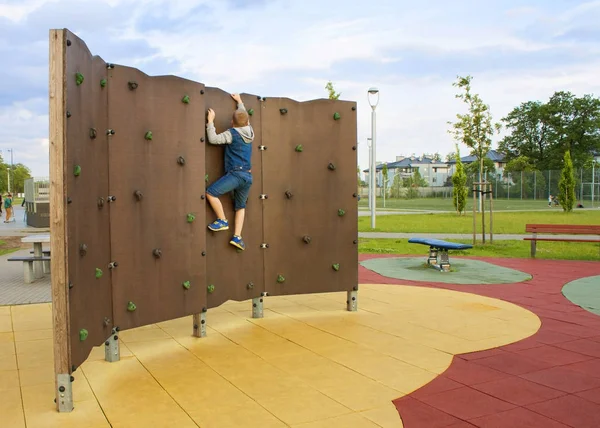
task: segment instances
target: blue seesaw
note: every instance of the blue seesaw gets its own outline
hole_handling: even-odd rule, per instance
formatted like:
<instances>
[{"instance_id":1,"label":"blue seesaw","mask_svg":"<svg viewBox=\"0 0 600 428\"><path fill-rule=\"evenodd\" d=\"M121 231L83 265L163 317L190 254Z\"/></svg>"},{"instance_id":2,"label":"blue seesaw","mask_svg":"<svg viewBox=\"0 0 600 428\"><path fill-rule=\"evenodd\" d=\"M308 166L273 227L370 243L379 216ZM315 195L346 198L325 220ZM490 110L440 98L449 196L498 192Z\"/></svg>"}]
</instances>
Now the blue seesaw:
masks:
<instances>
[{"instance_id":1,"label":"blue seesaw","mask_svg":"<svg viewBox=\"0 0 600 428\"><path fill-rule=\"evenodd\" d=\"M428 265L443 272L449 272L451 266L449 261L448 250L461 250L474 248L473 246L468 244L454 243L437 239L423 238L412 238L407 241L411 243L421 244L429 246L429 255L427 261Z\"/></svg>"}]
</instances>

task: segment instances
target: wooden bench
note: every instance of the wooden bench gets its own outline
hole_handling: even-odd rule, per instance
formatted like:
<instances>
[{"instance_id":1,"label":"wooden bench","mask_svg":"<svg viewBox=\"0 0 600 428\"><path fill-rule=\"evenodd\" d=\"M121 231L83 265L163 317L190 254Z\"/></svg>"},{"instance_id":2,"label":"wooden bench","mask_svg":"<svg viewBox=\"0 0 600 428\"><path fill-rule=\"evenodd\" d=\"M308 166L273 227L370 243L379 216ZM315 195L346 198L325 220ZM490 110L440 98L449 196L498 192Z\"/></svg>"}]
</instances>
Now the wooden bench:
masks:
<instances>
[{"instance_id":1,"label":"wooden bench","mask_svg":"<svg viewBox=\"0 0 600 428\"><path fill-rule=\"evenodd\" d=\"M49 256L44 256L40 257L14 257L6 259L9 261L19 261L23 262L24 274L24 279L26 284L32 283L35 277L34 274L34 270L33 263L37 261L48 262L51 260Z\"/></svg>"},{"instance_id":2,"label":"wooden bench","mask_svg":"<svg viewBox=\"0 0 600 428\"><path fill-rule=\"evenodd\" d=\"M411 238L407 242L421 244L429 246L429 255L427 260L427 264L443 272L449 272L451 267L449 260L448 251L449 249L460 250L473 248L473 246L469 244L454 243L432 238Z\"/></svg>"},{"instance_id":3,"label":"wooden bench","mask_svg":"<svg viewBox=\"0 0 600 428\"><path fill-rule=\"evenodd\" d=\"M535 257L536 253L537 241L551 241L574 242L596 242L600 243L600 225L575 225L553 224L526 224L526 233L532 233L532 237L527 237L523 239L531 241L531 257ZM574 235L596 235L598 238L589 238L579 239L574 236L572 237L557 237L549 236L539 237L538 234L551 234Z\"/></svg>"}]
</instances>

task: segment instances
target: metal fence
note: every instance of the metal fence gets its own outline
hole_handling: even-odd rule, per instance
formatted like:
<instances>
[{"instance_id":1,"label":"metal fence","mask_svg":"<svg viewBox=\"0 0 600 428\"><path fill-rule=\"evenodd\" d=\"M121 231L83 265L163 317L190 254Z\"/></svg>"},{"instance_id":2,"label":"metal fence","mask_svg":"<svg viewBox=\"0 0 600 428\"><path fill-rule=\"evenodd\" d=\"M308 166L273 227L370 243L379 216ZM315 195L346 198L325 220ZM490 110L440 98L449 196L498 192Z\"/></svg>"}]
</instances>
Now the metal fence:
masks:
<instances>
[{"instance_id":1,"label":"metal fence","mask_svg":"<svg viewBox=\"0 0 600 428\"><path fill-rule=\"evenodd\" d=\"M547 170L543 171L522 171L500 174L487 174L484 179L492 184L493 197L497 199L539 201L547 201L550 195L555 196L559 195L559 184L561 176L561 170ZM404 178L390 183L385 190L385 198L389 200L402 200L424 198L438 198L442 199L451 198L453 189L451 179L445 180L439 185L416 187L410 179ZM600 168L580 169L574 169L576 201L587 207L600 207ZM368 201L368 186L359 187L359 192L362 206ZM470 190L474 182L478 181L478 174L467 176L467 186ZM382 198L384 193L382 188L378 187L376 192L378 198Z\"/></svg>"},{"instance_id":2,"label":"metal fence","mask_svg":"<svg viewBox=\"0 0 600 428\"><path fill-rule=\"evenodd\" d=\"M50 181L48 177L33 177L25 180L24 183L24 197L27 211L32 212L36 212L36 207L38 203L49 203Z\"/></svg>"}]
</instances>

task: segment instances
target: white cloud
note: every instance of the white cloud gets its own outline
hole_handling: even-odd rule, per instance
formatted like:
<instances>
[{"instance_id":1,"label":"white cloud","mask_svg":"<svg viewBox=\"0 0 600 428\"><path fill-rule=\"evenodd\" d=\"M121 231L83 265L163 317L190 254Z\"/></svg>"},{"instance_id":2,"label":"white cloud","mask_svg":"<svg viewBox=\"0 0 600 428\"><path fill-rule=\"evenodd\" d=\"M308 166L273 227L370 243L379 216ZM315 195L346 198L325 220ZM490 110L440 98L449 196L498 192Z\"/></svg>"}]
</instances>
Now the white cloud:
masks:
<instances>
[{"instance_id":1,"label":"white cloud","mask_svg":"<svg viewBox=\"0 0 600 428\"><path fill-rule=\"evenodd\" d=\"M371 86L378 86L382 96L377 110L378 160L394 160L396 155L439 151L443 154L453 150L454 142L447 133L448 124L463 106L454 96L453 80L458 73L474 75L473 88L490 105L494 119L498 120L519 103L532 99L546 100L556 90L570 90L579 95L600 92L598 45L552 38L572 30L582 22L596 22L600 16L600 1L581 2L566 8L553 4L537 7L508 8L498 1L457 4L450 2L417 3L397 0L383 0L366 5L341 0L292 2L282 1L259 2L239 9L225 1L151 0L108 0L104 2L54 1L50 21L53 28L64 26L79 34L95 53L110 61L134 66L149 74L161 64L172 73L227 90L306 100L326 96L324 84L331 79L344 99L357 100L360 166L366 167L366 139L370 132L370 109L365 91ZM48 149L47 94L41 93L31 100L16 99L13 91L10 99L0 99L0 149L14 146L16 154L38 175L47 175ZM44 13L46 0L27 1L0 5L0 17L24 26L33 15ZM14 81L15 86L36 82L47 84L47 69L28 66L25 55L18 65L23 81ZM47 45L47 33L45 29L43 37L24 47L28 51L39 52L39 43ZM98 14L81 16L72 10L76 7L97 7ZM543 52L556 53L556 61L543 57L544 67L531 60ZM126 49L134 41L138 47L148 45L155 50ZM0 49L11 45L12 40L0 37ZM103 22L100 31L91 25L96 16ZM570 63L567 54L579 54L577 62Z\"/></svg>"}]
</instances>

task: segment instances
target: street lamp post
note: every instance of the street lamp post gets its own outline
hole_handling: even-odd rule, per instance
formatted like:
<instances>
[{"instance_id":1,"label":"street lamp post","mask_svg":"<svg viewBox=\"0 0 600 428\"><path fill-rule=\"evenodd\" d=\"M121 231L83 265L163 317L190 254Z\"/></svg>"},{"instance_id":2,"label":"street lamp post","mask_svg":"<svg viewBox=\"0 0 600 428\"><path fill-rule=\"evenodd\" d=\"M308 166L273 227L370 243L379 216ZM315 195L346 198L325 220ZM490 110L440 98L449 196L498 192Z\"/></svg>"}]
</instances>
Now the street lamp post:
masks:
<instances>
[{"instance_id":1,"label":"street lamp post","mask_svg":"<svg viewBox=\"0 0 600 428\"><path fill-rule=\"evenodd\" d=\"M13 149L7 149L11 154L11 165L8 176L8 192L11 193L11 181L14 181L14 177L12 177L13 167ZM13 180L10 179L12 178Z\"/></svg>"},{"instance_id":2,"label":"street lamp post","mask_svg":"<svg viewBox=\"0 0 600 428\"><path fill-rule=\"evenodd\" d=\"M371 184L371 192L370 196L371 208L371 228L374 229L376 224L376 147L376 114L375 110L379 100L379 89L372 87L368 89L368 97L369 103L372 109L371 122L372 127L371 130L371 160L369 177ZM375 102L371 99L377 94L377 98Z\"/></svg>"},{"instance_id":3,"label":"street lamp post","mask_svg":"<svg viewBox=\"0 0 600 428\"><path fill-rule=\"evenodd\" d=\"M371 185L372 183L371 177L372 173L371 169L372 159L372 140L371 138L367 138L367 143L369 155L369 171L368 192L368 206L370 211L371 209L372 203L371 199L372 189Z\"/></svg>"}]
</instances>

